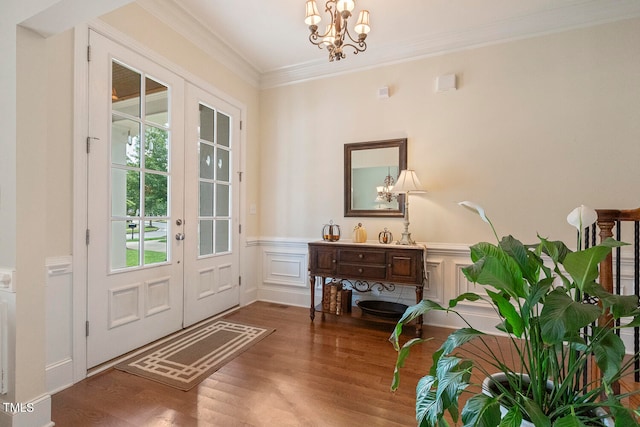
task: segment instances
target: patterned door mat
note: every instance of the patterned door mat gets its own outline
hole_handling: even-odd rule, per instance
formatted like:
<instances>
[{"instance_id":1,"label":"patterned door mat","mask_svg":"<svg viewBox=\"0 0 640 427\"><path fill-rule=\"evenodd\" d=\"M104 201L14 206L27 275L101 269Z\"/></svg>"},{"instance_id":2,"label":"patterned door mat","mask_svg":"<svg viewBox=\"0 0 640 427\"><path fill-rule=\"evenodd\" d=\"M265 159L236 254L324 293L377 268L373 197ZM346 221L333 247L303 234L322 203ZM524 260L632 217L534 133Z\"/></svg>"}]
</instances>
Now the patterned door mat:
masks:
<instances>
[{"instance_id":1,"label":"patterned door mat","mask_svg":"<svg viewBox=\"0 0 640 427\"><path fill-rule=\"evenodd\" d=\"M214 320L154 346L143 352L116 365L116 369L127 372L165 384L186 391L192 388L225 364L273 332L274 329L256 327L223 320Z\"/></svg>"}]
</instances>

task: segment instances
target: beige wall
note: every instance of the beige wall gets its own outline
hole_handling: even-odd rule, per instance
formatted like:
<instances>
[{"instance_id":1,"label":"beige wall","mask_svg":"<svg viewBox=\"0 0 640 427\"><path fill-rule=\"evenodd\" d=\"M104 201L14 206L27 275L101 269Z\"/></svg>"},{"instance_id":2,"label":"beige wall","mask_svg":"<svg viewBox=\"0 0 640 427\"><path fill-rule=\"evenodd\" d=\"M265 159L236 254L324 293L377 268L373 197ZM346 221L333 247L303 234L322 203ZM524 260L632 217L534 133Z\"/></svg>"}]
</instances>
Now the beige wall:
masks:
<instances>
[{"instance_id":1,"label":"beige wall","mask_svg":"<svg viewBox=\"0 0 640 427\"><path fill-rule=\"evenodd\" d=\"M640 184L637 162L640 157L640 83L640 19L473 49L327 79L266 90L261 95L260 137L262 211L260 229L264 236L319 237L321 226L331 219L343 225L344 232L361 220L374 236L385 226L399 236L402 226L402 219L343 218L343 143L408 136L409 143L408 165L416 170L428 193L411 197L411 229L414 239L429 242L471 243L493 237L487 225L455 203L462 200L472 200L484 206L501 235L511 233L529 242L535 239L536 233L574 243L575 235L564 220L569 211L579 204L600 208L631 208L640 205L634 186ZM437 76L455 72L460 83L457 91L434 93L434 82ZM383 86L391 87L390 99L377 100L377 89Z\"/></svg>"},{"instance_id":2,"label":"beige wall","mask_svg":"<svg viewBox=\"0 0 640 427\"><path fill-rule=\"evenodd\" d=\"M16 267L19 274L19 291L16 298L16 346L21 357L16 357L15 373L16 379L15 387L17 400L40 395L44 390L44 371L33 367L44 367L44 297L43 293L45 273L46 211L47 111L47 104L38 100L47 99L46 43L43 38L29 30L18 28L17 57L17 90L19 94L17 105L17 201L16 205L17 221Z\"/></svg>"}]
</instances>

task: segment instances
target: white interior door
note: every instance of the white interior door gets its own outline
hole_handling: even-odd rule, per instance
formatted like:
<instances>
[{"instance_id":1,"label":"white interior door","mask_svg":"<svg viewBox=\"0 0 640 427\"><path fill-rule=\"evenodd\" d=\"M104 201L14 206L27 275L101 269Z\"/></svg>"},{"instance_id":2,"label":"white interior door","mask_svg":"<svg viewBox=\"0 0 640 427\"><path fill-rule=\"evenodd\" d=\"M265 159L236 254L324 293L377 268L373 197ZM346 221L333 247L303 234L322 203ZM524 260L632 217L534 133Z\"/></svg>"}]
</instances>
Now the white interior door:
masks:
<instances>
[{"instance_id":1,"label":"white interior door","mask_svg":"<svg viewBox=\"0 0 640 427\"><path fill-rule=\"evenodd\" d=\"M239 217L240 109L184 81L180 76L126 48L94 32L90 32L91 56L89 72L88 206L87 314L88 318L87 367L92 367L239 304Z\"/></svg>"},{"instance_id":2,"label":"white interior door","mask_svg":"<svg viewBox=\"0 0 640 427\"><path fill-rule=\"evenodd\" d=\"M184 259L185 273L184 324L187 326L239 304L239 157L240 114L239 109L189 83L186 92L186 109L187 123L185 137L185 229L186 241Z\"/></svg>"},{"instance_id":3,"label":"white interior door","mask_svg":"<svg viewBox=\"0 0 640 427\"><path fill-rule=\"evenodd\" d=\"M90 32L91 60L89 67L90 149L88 156L88 308L87 366L92 367L180 329L183 322L183 248L186 241L178 239L184 231L182 226L184 199L184 81L173 73L94 32Z\"/></svg>"}]
</instances>

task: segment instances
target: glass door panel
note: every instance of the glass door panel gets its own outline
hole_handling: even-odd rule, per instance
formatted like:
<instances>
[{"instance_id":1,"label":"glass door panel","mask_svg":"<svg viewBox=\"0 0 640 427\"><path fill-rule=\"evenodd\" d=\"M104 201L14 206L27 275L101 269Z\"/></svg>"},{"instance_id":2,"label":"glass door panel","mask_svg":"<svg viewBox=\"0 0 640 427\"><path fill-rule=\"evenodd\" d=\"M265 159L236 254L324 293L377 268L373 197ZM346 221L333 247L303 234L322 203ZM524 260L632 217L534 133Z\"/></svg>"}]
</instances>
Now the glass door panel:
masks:
<instances>
[{"instance_id":1,"label":"glass door panel","mask_svg":"<svg viewBox=\"0 0 640 427\"><path fill-rule=\"evenodd\" d=\"M164 85L151 78L147 77L145 80L145 114L147 122L167 127L169 122L169 106L168 88Z\"/></svg>"},{"instance_id":2,"label":"glass door panel","mask_svg":"<svg viewBox=\"0 0 640 427\"><path fill-rule=\"evenodd\" d=\"M170 261L167 245L170 221L169 198L171 181L170 176L170 163L169 92L168 87L114 59L112 65L111 185L111 233L110 250L112 270L141 267ZM140 150L144 146L144 156Z\"/></svg>"},{"instance_id":3,"label":"glass door panel","mask_svg":"<svg viewBox=\"0 0 640 427\"><path fill-rule=\"evenodd\" d=\"M231 203L230 128L230 117L204 104L199 104L200 117L198 142L200 163L199 176L199 255L204 256L230 252Z\"/></svg>"}]
</instances>

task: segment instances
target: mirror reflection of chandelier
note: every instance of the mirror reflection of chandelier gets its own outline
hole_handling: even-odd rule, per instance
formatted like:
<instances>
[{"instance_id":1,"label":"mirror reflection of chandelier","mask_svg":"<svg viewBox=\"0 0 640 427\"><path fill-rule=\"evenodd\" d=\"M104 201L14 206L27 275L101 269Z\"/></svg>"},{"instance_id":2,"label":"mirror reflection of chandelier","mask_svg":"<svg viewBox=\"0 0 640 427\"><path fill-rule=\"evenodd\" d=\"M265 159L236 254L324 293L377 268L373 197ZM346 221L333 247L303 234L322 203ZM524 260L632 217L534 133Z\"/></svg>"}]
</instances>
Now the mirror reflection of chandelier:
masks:
<instances>
[{"instance_id":1,"label":"mirror reflection of chandelier","mask_svg":"<svg viewBox=\"0 0 640 427\"><path fill-rule=\"evenodd\" d=\"M358 35L357 40L352 37L347 27L348 21L356 4L354 0L327 0L325 4L325 10L329 15L331 19L324 33L318 33L318 25L322 19L319 13L315 0L308 0L306 3L306 11L305 22L309 27L311 33L309 37L310 42L320 48L326 47L329 52L329 61L338 61L347 57L342 50L346 47L352 47L354 54L365 51L367 47L365 40L370 30L369 21L369 10L360 10L354 30Z\"/></svg>"},{"instance_id":2,"label":"mirror reflection of chandelier","mask_svg":"<svg viewBox=\"0 0 640 427\"><path fill-rule=\"evenodd\" d=\"M384 180L383 186L376 186L377 192L376 202L384 202L389 203L397 198L397 194L392 192L395 182L394 178L390 174L390 168L388 174Z\"/></svg>"}]
</instances>

